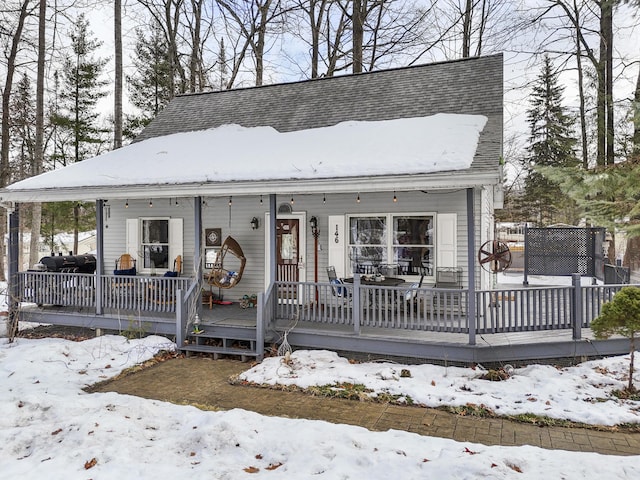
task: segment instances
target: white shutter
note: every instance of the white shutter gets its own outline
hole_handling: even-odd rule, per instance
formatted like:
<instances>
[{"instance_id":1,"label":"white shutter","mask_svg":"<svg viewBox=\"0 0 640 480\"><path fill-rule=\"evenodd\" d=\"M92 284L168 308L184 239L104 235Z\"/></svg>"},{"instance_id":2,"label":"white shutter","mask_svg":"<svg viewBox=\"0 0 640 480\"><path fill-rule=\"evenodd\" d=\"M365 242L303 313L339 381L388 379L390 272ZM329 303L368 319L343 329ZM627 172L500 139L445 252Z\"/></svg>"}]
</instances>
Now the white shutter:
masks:
<instances>
[{"instance_id":1,"label":"white shutter","mask_svg":"<svg viewBox=\"0 0 640 480\"><path fill-rule=\"evenodd\" d=\"M183 218L171 218L169 221L169 256L168 269L173 271L173 263L176 257L180 254L183 258L183 265L184 265L183 242Z\"/></svg>"},{"instance_id":2,"label":"white shutter","mask_svg":"<svg viewBox=\"0 0 640 480\"><path fill-rule=\"evenodd\" d=\"M346 243L345 232L345 217L342 215L332 215L328 217L328 227L327 231L328 237L328 266L334 266L336 271L336 275L340 278L347 276L345 273L345 247Z\"/></svg>"},{"instance_id":3,"label":"white shutter","mask_svg":"<svg viewBox=\"0 0 640 480\"><path fill-rule=\"evenodd\" d=\"M437 215L436 236L437 241L436 248L437 267L457 267L457 214L453 213Z\"/></svg>"},{"instance_id":4,"label":"white shutter","mask_svg":"<svg viewBox=\"0 0 640 480\"><path fill-rule=\"evenodd\" d=\"M136 261L139 268L142 264L139 239L139 222L137 218L130 218L126 220L126 253L132 256Z\"/></svg>"}]
</instances>

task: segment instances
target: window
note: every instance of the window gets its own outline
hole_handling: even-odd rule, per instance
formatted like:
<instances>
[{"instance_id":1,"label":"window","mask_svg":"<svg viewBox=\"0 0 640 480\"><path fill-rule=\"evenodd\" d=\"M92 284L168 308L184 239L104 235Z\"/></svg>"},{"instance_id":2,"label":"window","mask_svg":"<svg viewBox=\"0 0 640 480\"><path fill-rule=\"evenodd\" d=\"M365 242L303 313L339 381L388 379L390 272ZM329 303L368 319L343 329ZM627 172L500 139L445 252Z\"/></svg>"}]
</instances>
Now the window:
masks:
<instances>
[{"instance_id":1,"label":"window","mask_svg":"<svg viewBox=\"0 0 640 480\"><path fill-rule=\"evenodd\" d=\"M169 219L141 219L141 248L143 260L143 268L148 269L169 269Z\"/></svg>"},{"instance_id":2,"label":"window","mask_svg":"<svg viewBox=\"0 0 640 480\"><path fill-rule=\"evenodd\" d=\"M394 263L398 264L400 273L406 275L426 275L431 276L433 271L434 249L433 220L433 216L393 216L393 255Z\"/></svg>"},{"instance_id":3,"label":"window","mask_svg":"<svg viewBox=\"0 0 640 480\"><path fill-rule=\"evenodd\" d=\"M129 218L126 222L126 252L133 256L137 259L137 271L144 274L159 274L173 270L175 258L179 255L183 255L183 220L179 218L155 217L144 217L142 218Z\"/></svg>"},{"instance_id":4,"label":"window","mask_svg":"<svg viewBox=\"0 0 640 480\"><path fill-rule=\"evenodd\" d=\"M388 214L386 215L354 216L348 218L349 234L348 252L353 273L370 274L382 271L383 267L401 275L433 275L433 267L435 256L434 215L400 215Z\"/></svg>"}]
</instances>

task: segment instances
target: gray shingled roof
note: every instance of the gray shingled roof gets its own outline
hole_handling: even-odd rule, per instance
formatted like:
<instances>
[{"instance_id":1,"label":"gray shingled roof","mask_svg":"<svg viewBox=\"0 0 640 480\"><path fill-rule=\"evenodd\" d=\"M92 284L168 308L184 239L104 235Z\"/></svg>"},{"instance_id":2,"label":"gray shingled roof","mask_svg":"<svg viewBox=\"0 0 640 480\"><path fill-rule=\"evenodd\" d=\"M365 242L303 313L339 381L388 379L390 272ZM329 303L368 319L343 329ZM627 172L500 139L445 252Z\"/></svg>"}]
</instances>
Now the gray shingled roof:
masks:
<instances>
[{"instance_id":1,"label":"gray shingled roof","mask_svg":"<svg viewBox=\"0 0 640 480\"><path fill-rule=\"evenodd\" d=\"M475 158L469 173L497 171L501 154L503 119L503 57L499 54L494 55L351 75L241 89L182 95L172 100L135 141L174 133L207 129L227 124L238 124L246 127L271 126L282 132L334 125L345 120L371 121L424 116L442 113L481 114L489 119L482 133Z\"/></svg>"}]
</instances>

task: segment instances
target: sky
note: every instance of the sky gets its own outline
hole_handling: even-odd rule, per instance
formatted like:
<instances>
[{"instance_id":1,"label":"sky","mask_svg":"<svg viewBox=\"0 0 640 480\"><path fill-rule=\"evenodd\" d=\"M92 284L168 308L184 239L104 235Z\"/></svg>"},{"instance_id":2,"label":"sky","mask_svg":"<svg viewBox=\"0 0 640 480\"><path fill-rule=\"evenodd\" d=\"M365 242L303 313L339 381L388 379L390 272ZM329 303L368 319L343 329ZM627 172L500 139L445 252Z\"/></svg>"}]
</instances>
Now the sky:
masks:
<instances>
[{"instance_id":1,"label":"sky","mask_svg":"<svg viewBox=\"0 0 640 480\"><path fill-rule=\"evenodd\" d=\"M155 352L176 347L164 337L152 336L136 341L117 336L103 336L80 342L49 338L35 340L20 338L10 344L0 337L0 471L3 479L45 478L54 479L190 478L195 479L289 478L294 479L387 479L398 476L404 480L434 478L441 480L486 478L503 479L637 479L640 475L640 456L607 456L599 454L540 449L532 446L489 446L420 435L402 431L371 432L363 428L316 421L265 416L239 409L214 412L111 392L88 394L81 388L117 375L124 369L151 358ZM283 364L282 357L272 357L243 373L246 379L260 383L296 384L302 386L347 380L368 385L376 391L401 392L421 404L458 404L471 394L475 403L484 403L504 413L518 405L522 411L541 412L552 417L607 424L640 420L640 403L611 400L610 389L622 387L628 356L608 358L562 369L532 365L515 371L508 381L492 382L476 379L481 371L463 368L372 363L353 365L333 352L300 350L292 353L290 365ZM411 379L398 376L402 367L411 370Z\"/></svg>"},{"instance_id":2,"label":"sky","mask_svg":"<svg viewBox=\"0 0 640 480\"><path fill-rule=\"evenodd\" d=\"M153 138L76 163L62 170L51 171L11 185L9 189L83 186L90 185L111 186L149 184L172 184L207 181L235 181L265 179L302 179L359 176L364 170L369 175L430 173L438 171L464 169L470 166L476 151L479 136L487 121L486 117L479 115L438 114L433 116L371 122L359 121L343 122L333 126L281 133L270 127L243 127L236 125L226 125L213 129L169 135ZM330 137L332 144L330 156L323 148L313 149L308 145L324 145ZM203 172L210 172L208 177L203 178ZM215 151L215 159L210 158Z\"/></svg>"}]
</instances>

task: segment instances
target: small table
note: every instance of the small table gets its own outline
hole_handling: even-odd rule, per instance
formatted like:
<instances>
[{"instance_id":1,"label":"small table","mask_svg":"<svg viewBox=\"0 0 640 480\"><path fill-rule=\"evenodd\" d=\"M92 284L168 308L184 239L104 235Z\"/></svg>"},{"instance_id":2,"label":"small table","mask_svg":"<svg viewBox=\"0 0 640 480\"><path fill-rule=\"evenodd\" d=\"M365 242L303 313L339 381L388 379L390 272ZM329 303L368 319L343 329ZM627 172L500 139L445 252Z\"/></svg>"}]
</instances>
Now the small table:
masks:
<instances>
[{"instance_id":1,"label":"small table","mask_svg":"<svg viewBox=\"0 0 640 480\"><path fill-rule=\"evenodd\" d=\"M360 282L361 284L371 286L398 286L404 284L405 280L401 278L395 277L386 277L382 280L368 279L361 277ZM346 283L354 283L354 277L352 277L342 279Z\"/></svg>"}]
</instances>

